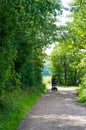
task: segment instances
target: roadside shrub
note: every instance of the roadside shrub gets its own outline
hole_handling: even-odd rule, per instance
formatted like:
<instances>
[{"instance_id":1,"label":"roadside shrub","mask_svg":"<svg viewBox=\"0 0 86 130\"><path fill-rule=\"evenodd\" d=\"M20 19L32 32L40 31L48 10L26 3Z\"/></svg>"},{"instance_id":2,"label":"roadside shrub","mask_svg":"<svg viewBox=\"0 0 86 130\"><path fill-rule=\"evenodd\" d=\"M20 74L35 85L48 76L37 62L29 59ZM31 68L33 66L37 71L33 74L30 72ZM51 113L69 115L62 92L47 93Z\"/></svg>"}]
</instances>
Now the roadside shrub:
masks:
<instances>
[{"instance_id":1,"label":"roadside shrub","mask_svg":"<svg viewBox=\"0 0 86 130\"><path fill-rule=\"evenodd\" d=\"M85 74L82 80L82 82L80 86L81 87L78 92L78 100L86 105L86 76Z\"/></svg>"}]
</instances>

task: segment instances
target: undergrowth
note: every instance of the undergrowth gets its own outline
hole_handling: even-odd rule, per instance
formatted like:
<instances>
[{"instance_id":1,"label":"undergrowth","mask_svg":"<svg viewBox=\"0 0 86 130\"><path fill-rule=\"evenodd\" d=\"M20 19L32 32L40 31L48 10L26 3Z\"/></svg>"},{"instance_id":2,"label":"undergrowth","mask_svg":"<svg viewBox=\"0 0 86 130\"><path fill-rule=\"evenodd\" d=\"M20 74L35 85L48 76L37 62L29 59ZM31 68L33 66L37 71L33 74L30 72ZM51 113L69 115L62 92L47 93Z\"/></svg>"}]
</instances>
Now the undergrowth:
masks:
<instances>
[{"instance_id":1,"label":"undergrowth","mask_svg":"<svg viewBox=\"0 0 86 130\"><path fill-rule=\"evenodd\" d=\"M85 105L86 105L86 87L81 87L78 91L78 100Z\"/></svg>"},{"instance_id":2,"label":"undergrowth","mask_svg":"<svg viewBox=\"0 0 86 130\"><path fill-rule=\"evenodd\" d=\"M38 99L45 91L45 88L43 87L36 87L38 88L33 87L31 88L30 88L26 90L16 90L12 92L7 93L0 98L0 130L17 130L18 126L25 116L26 114L33 105Z\"/></svg>"},{"instance_id":3,"label":"undergrowth","mask_svg":"<svg viewBox=\"0 0 86 130\"><path fill-rule=\"evenodd\" d=\"M80 85L80 88L78 92L78 100L86 106L86 73L83 78L80 80L82 81Z\"/></svg>"}]
</instances>

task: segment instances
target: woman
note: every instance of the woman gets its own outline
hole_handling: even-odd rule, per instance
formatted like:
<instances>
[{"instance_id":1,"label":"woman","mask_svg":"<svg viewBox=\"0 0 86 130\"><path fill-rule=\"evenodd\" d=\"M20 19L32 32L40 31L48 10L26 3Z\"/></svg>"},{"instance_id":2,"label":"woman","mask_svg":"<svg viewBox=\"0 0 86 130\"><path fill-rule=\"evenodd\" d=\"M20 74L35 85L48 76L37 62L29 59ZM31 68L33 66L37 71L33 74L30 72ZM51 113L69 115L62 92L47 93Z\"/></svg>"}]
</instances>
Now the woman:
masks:
<instances>
[{"instance_id":1,"label":"woman","mask_svg":"<svg viewBox=\"0 0 86 130\"><path fill-rule=\"evenodd\" d=\"M57 83L56 79L53 75L51 79L52 89L50 90L56 90L57 91L56 85Z\"/></svg>"}]
</instances>

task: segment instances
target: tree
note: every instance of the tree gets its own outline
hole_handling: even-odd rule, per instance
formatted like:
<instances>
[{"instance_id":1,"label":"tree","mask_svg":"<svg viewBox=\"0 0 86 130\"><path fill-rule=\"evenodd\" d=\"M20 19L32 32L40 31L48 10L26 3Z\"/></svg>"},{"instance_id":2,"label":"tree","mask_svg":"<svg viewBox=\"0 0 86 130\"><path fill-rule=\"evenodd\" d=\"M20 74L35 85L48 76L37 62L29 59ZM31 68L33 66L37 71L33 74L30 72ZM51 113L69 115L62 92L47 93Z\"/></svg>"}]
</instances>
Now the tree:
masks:
<instances>
[{"instance_id":1,"label":"tree","mask_svg":"<svg viewBox=\"0 0 86 130\"><path fill-rule=\"evenodd\" d=\"M61 6L60 0L49 0L45 1L39 0L31 0L33 1L23 0L9 1L1 0L0 3L0 13L1 11L0 20L0 36L1 34L0 41L0 52L1 50L0 59L0 68L1 72L0 79L0 92L4 92L19 87L21 83L22 87L32 86L38 82L38 85L41 81L41 76L43 65L43 57L44 59L43 52L43 48L54 41L55 37L54 36L56 31L56 27L54 23L57 9L59 13L60 11L60 4Z\"/></svg>"},{"instance_id":2,"label":"tree","mask_svg":"<svg viewBox=\"0 0 86 130\"><path fill-rule=\"evenodd\" d=\"M77 0L73 2L71 6L72 6L73 11L72 13L73 21L66 24L66 26L62 26L58 27L59 29L59 31L57 31L59 35L59 42L60 44L56 46L52 54L51 58L52 64L54 68L54 73L58 75L59 80L59 84L61 82L66 84L75 85L79 84L83 75L83 69L80 68L81 60L82 59L84 59L86 55L85 52L86 46L85 42L86 43L85 39L86 35L85 30L86 30L85 13L85 1ZM58 69L58 70L56 69L57 67ZM65 78L60 78L63 77ZM63 81L60 81L61 80Z\"/></svg>"},{"instance_id":3,"label":"tree","mask_svg":"<svg viewBox=\"0 0 86 130\"><path fill-rule=\"evenodd\" d=\"M60 43L56 45L51 55L51 62L52 66L51 71L52 69L52 74L57 76L58 80L59 85L60 84L71 85L79 85L81 76L82 74L82 70L80 68L80 60L84 57L85 53L85 52L82 51L78 48L77 47L75 48L70 41L70 39L66 39L65 37L65 41L64 39L63 43Z\"/></svg>"}]
</instances>

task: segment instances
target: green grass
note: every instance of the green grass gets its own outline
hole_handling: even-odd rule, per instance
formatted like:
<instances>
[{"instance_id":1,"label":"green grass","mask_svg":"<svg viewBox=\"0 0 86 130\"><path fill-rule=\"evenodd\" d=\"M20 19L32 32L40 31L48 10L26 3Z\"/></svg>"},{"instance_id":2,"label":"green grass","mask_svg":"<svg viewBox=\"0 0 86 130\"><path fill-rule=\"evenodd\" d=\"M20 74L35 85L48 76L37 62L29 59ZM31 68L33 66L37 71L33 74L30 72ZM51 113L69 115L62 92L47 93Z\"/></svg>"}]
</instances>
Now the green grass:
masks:
<instances>
[{"instance_id":1,"label":"green grass","mask_svg":"<svg viewBox=\"0 0 86 130\"><path fill-rule=\"evenodd\" d=\"M43 76L43 82L46 86L50 86L51 84L51 76Z\"/></svg>"},{"instance_id":2,"label":"green grass","mask_svg":"<svg viewBox=\"0 0 86 130\"><path fill-rule=\"evenodd\" d=\"M43 90L40 86L40 88L33 88L35 87L25 90L17 90L13 92L8 93L4 96L3 96L1 101L2 107L0 109L1 109L0 112L0 130L17 130L17 128L21 121L22 121L26 114L38 99L44 92L45 91L43 87Z\"/></svg>"}]
</instances>

